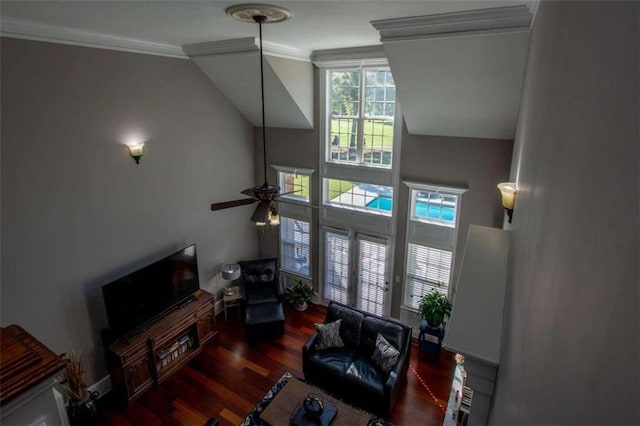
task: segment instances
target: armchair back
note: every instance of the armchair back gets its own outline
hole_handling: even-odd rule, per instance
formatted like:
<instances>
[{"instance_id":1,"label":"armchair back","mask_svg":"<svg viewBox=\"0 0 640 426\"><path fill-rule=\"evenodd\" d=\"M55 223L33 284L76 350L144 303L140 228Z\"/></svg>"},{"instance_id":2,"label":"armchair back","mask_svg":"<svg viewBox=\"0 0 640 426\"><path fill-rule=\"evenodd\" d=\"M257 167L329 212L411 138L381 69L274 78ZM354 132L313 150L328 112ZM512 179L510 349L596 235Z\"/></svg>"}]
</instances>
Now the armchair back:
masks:
<instances>
[{"instance_id":1,"label":"armchair back","mask_svg":"<svg viewBox=\"0 0 640 426\"><path fill-rule=\"evenodd\" d=\"M269 258L239 262L241 269L241 285L243 292L245 304L253 304L269 302L281 302L283 298L283 292L279 277L278 262L278 258Z\"/></svg>"}]
</instances>

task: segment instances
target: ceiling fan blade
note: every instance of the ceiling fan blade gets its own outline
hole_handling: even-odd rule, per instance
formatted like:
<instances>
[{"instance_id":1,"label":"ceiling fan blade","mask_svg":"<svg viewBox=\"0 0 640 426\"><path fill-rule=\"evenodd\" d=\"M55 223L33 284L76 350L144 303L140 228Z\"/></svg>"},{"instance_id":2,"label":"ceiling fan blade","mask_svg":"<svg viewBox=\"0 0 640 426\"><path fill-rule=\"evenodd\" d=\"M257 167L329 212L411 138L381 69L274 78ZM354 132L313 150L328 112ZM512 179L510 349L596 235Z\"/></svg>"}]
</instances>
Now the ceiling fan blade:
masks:
<instances>
[{"instance_id":1,"label":"ceiling fan blade","mask_svg":"<svg viewBox=\"0 0 640 426\"><path fill-rule=\"evenodd\" d=\"M278 194L278 197L280 197L284 195L293 194L299 192L301 192L301 190L295 190L293 191L286 192L284 193Z\"/></svg>"},{"instance_id":2,"label":"ceiling fan blade","mask_svg":"<svg viewBox=\"0 0 640 426\"><path fill-rule=\"evenodd\" d=\"M240 192L243 194L251 197L255 197L255 195L253 189L254 188L248 188Z\"/></svg>"},{"instance_id":3,"label":"ceiling fan blade","mask_svg":"<svg viewBox=\"0 0 640 426\"><path fill-rule=\"evenodd\" d=\"M229 201L216 203L211 203L211 210L213 211L230 208L245 205L251 204L259 200L248 198L243 199Z\"/></svg>"},{"instance_id":4,"label":"ceiling fan blade","mask_svg":"<svg viewBox=\"0 0 640 426\"><path fill-rule=\"evenodd\" d=\"M266 201L260 201L255 210L251 218L251 221L256 222L266 222L268 217L270 202Z\"/></svg>"}]
</instances>

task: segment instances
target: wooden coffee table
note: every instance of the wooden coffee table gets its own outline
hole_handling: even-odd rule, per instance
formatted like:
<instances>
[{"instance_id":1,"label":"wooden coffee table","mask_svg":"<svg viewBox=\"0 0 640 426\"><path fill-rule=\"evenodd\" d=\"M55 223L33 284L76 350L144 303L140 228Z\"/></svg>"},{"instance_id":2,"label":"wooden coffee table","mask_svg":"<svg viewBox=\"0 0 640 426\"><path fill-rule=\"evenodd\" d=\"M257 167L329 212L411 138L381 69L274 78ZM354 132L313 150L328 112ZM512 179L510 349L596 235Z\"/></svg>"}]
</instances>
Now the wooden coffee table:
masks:
<instances>
[{"instance_id":1,"label":"wooden coffee table","mask_svg":"<svg viewBox=\"0 0 640 426\"><path fill-rule=\"evenodd\" d=\"M298 407L307 394L312 393L320 397L337 408L337 413L330 425L366 426L369 422L371 418L371 414L353 407L327 394L319 388L311 386L296 378L292 378L277 394L274 398L264 410L260 416L261 419L273 426L289 426L289 420L291 416Z\"/></svg>"}]
</instances>

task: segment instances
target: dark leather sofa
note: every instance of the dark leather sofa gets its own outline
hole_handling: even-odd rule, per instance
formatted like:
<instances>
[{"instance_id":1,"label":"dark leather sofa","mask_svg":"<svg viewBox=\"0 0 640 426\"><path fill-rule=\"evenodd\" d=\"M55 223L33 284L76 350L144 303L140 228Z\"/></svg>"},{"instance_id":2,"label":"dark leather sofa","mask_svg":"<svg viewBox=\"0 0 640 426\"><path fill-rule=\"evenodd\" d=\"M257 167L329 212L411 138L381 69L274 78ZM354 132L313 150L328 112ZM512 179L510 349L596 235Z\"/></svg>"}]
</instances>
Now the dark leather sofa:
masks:
<instances>
[{"instance_id":1,"label":"dark leather sofa","mask_svg":"<svg viewBox=\"0 0 640 426\"><path fill-rule=\"evenodd\" d=\"M410 360L411 346L411 328L394 320L386 319L334 302L330 302L324 324L341 319L340 335L345 347L315 350L318 333L314 333L303 347L303 369L305 380L324 389L348 402L384 417L389 416L401 385L406 379L406 375ZM374 351L378 332L400 352L397 363L387 376L372 364L371 357Z\"/></svg>"}]
</instances>

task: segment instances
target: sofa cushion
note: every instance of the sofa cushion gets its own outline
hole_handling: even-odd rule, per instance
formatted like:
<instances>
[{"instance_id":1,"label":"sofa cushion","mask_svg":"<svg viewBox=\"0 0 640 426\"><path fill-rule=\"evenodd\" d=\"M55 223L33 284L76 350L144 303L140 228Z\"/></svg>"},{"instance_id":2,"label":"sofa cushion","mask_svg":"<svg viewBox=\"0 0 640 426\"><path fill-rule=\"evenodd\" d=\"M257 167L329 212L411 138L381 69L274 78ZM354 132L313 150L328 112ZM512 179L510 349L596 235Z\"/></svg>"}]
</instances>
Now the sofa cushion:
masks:
<instances>
[{"instance_id":1,"label":"sofa cushion","mask_svg":"<svg viewBox=\"0 0 640 426\"><path fill-rule=\"evenodd\" d=\"M346 347L352 348L356 348L360 345L361 328L364 315L357 311L342 305L331 303L329 306L325 320L325 323L333 322L341 318L340 336Z\"/></svg>"},{"instance_id":2,"label":"sofa cushion","mask_svg":"<svg viewBox=\"0 0 640 426\"><path fill-rule=\"evenodd\" d=\"M353 359L355 355L355 351L342 348L332 348L316 352L307 359L309 363L320 376L338 378L342 378Z\"/></svg>"},{"instance_id":3,"label":"sofa cushion","mask_svg":"<svg viewBox=\"0 0 640 426\"><path fill-rule=\"evenodd\" d=\"M369 316L364 319L362 326L362 332L361 343L358 351L365 357L371 357L375 349L376 345L377 335L381 334L394 348L399 349L404 347L404 327L401 325L392 321Z\"/></svg>"},{"instance_id":4,"label":"sofa cushion","mask_svg":"<svg viewBox=\"0 0 640 426\"><path fill-rule=\"evenodd\" d=\"M373 353L372 358L373 363L379 368L380 368L385 375L388 375L397 362L400 352L394 347L380 334L377 334L376 347Z\"/></svg>"},{"instance_id":5,"label":"sofa cushion","mask_svg":"<svg viewBox=\"0 0 640 426\"><path fill-rule=\"evenodd\" d=\"M370 392L381 395L384 393L384 383L385 379L378 370L373 365L369 359L356 355L346 371L345 379L353 385L352 387L359 388L364 388Z\"/></svg>"},{"instance_id":6,"label":"sofa cushion","mask_svg":"<svg viewBox=\"0 0 640 426\"><path fill-rule=\"evenodd\" d=\"M323 324L315 324L316 329L318 333L318 338L316 342L315 349L320 350L330 348L339 348L345 346L340 336L340 327L342 320L340 319L334 322Z\"/></svg>"}]
</instances>

